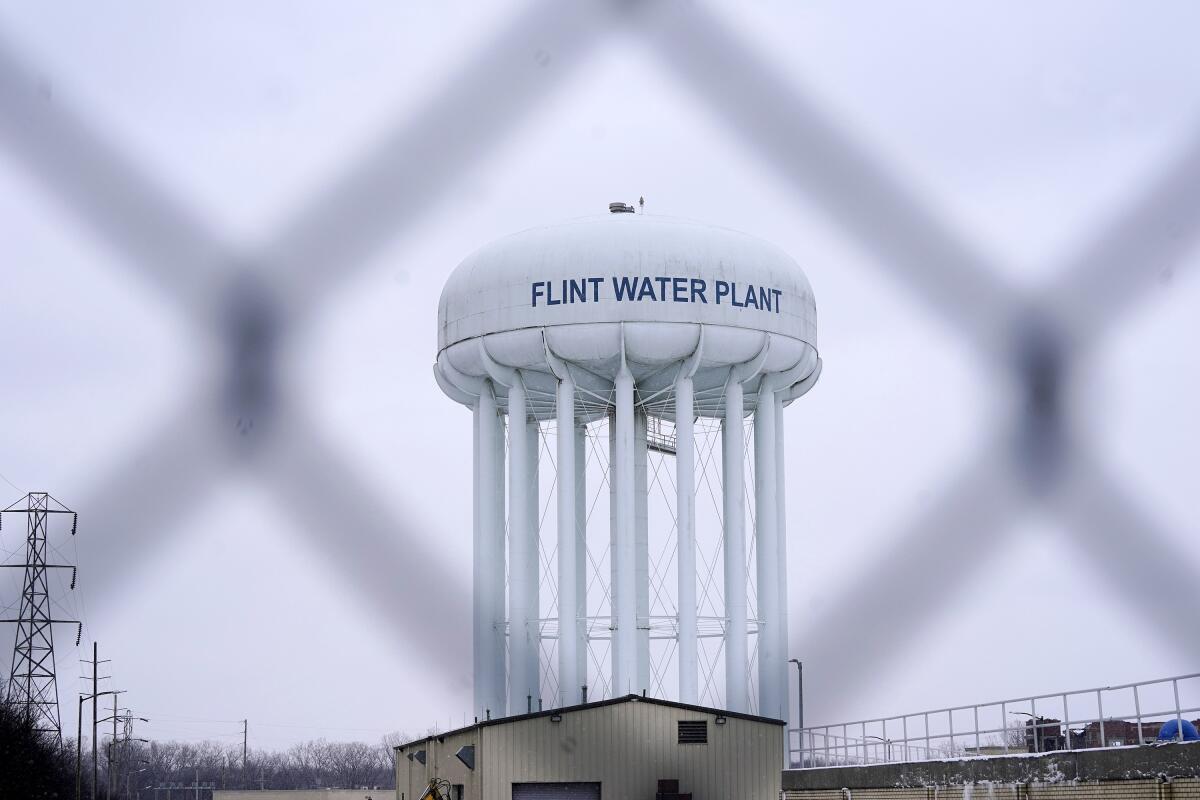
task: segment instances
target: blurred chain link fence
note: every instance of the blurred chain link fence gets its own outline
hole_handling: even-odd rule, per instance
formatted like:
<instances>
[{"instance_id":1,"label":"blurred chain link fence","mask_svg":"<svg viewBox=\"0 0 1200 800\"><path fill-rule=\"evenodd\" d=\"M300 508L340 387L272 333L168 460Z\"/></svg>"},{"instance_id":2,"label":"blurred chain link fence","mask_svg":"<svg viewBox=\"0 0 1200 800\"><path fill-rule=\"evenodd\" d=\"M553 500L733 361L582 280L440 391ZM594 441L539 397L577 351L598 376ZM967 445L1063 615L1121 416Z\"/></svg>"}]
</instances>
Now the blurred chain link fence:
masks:
<instances>
[{"instance_id":1,"label":"blurred chain link fence","mask_svg":"<svg viewBox=\"0 0 1200 800\"><path fill-rule=\"evenodd\" d=\"M127 268L158 288L162 301L192 326L199 346L216 346L225 354L222 373L198 375L179 414L106 469L93 494L77 503L91 536L103 542L86 565L89 593L108 594L173 533L172 524L235 469L263 483L294 513L295 530L394 635L413 642L440 636L442 619L469 619L467 575L446 577L463 585L432 598L420 585L395 579L394 564L427 559L432 545L359 481L349 461L280 387L281 355L322 305L323 298L384 246L412 232L424 208L459 176L487 160L499 136L522 120L614 31L641 36L671 72L780 177L818 206L950 330L969 343L980 362L1007 376L1025 400L1011 417L995 420L993 437L923 516L915 520L831 602L802 645L841 678L835 692L846 694L912 635L911 622L930 617L938 604L965 591L970 569L995 557L1031 504L1053 512L1080 561L1089 563L1162 640L1200 664L1200 642L1194 634L1200 606L1193 591L1170 604L1141 603L1137 586L1192 584L1187 558L1076 432L1067 402L1080 360L1105 343L1105 334L1194 243L1200 223L1200 130L1127 209L1033 293L1007 282L996 261L920 203L918 196L792 83L780 68L698 5L619 2L562 3L541 1L528 6L467 61L433 100L394 128L282 227L270 245L256 252L236 252L136 158L42 90L37 71L0 40L0 141L73 213L78 224L119 252ZM914 570L941 575L939 581L900 582ZM853 655L839 644L848 629L856 632ZM441 650L443 657L469 664L468 654ZM139 498L136 517L128 513L130 497ZM542 68L550 52L556 68Z\"/></svg>"}]
</instances>

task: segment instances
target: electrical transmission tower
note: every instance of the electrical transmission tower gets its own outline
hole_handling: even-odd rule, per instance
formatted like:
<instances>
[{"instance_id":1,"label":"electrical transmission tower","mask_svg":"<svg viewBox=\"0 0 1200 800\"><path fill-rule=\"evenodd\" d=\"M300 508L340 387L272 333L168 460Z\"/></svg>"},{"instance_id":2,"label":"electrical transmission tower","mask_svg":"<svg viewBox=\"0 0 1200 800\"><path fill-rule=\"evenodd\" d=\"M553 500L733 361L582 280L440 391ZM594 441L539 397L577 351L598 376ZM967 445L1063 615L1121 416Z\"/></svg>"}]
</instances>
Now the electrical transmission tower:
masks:
<instances>
[{"instance_id":1,"label":"electrical transmission tower","mask_svg":"<svg viewBox=\"0 0 1200 800\"><path fill-rule=\"evenodd\" d=\"M51 569L71 569L70 589L75 589L76 566L67 564L47 563L48 541L53 514L70 514L70 535L75 535L77 515L46 493L32 493L0 511L0 524L6 515L25 514L27 522L27 535L24 562L0 565L9 568L24 568L24 578L18 617L0 621L17 624L8 689L8 701L23 710L37 731L50 734L61 742L61 733L54 651L53 625L66 623L78 625L76 646L81 635L82 625L76 620L53 618L48 574Z\"/></svg>"}]
</instances>

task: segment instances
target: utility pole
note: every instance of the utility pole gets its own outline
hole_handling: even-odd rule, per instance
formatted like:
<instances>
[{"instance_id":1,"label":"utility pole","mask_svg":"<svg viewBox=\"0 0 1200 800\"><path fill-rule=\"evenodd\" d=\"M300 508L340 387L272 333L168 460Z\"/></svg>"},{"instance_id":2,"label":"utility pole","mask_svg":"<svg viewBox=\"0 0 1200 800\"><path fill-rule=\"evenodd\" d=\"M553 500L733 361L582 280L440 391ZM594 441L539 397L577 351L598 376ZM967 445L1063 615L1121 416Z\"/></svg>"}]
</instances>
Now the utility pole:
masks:
<instances>
[{"instance_id":1,"label":"utility pole","mask_svg":"<svg viewBox=\"0 0 1200 800\"><path fill-rule=\"evenodd\" d=\"M108 660L98 660L98 644L93 641L93 658L89 661L84 659L83 663L91 665L92 671L90 678L92 682L92 693L88 695L81 695L79 704L80 732L77 743L77 800L82 800L81 791L81 741L82 719L82 704L88 700L92 701L92 724L91 728L92 750L92 781L91 796L92 800L96 799L98 775L97 740L97 698L110 692L98 692L98 682L101 678L98 673L98 666L102 663L108 663ZM110 676L104 676L105 680Z\"/></svg>"},{"instance_id":2,"label":"utility pole","mask_svg":"<svg viewBox=\"0 0 1200 800\"><path fill-rule=\"evenodd\" d=\"M110 798L120 793L120 772L124 772L127 785L130 778L131 755L130 746L134 741L149 744L150 740L133 736L133 721L150 722L147 718L135 717L129 708L123 709L124 713L120 713L117 708L117 692L110 692L113 696L113 714L101 721L113 721L113 736L108 746L109 760L109 774L108 787ZM121 734L118 734L118 721L122 726ZM143 759L143 763L151 763Z\"/></svg>"},{"instance_id":3,"label":"utility pole","mask_svg":"<svg viewBox=\"0 0 1200 800\"><path fill-rule=\"evenodd\" d=\"M98 692L97 687L97 666L98 643L94 641L93 646L93 670L92 674L93 684L92 705L92 769L91 800L96 800L98 775L97 742L97 718L98 714L97 705Z\"/></svg>"},{"instance_id":4,"label":"utility pole","mask_svg":"<svg viewBox=\"0 0 1200 800\"><path fill-rule=\"evenodd\" d=\"M112 755L111 777L110 781L113 795L118 795L120 788L120 775L116 764L121 764L120 772L124 773L126 788L126 800L128 800L131 778L134 773L132 767L139 763L150 764L150 761L143 759L139 762L133 762L130 746L134 741L149 744L149 740L133 737L133 724L135 719L143 722L150 722L147 718L135 717L130 709L126 708L123 715L114 712L114 731L116 727L116 721L121 720L123 727L121 738L114 738L110 744ZM145 770L138 770L139 773Z\"/></svg>"},{"instance_id":5,"label":"utility pole","mask_svg":"<svg viewBox=\"0 0 1200 800\"><path fill-rule=\"evenodd\" d=\"M82 710L86 695L80 694L78 698L77 721L76 793L76 800L82 800L81 771L82 773Z\"/></svg>"},{"instance_id":6,"label":"utility pole","mask_svg":"<svg viewBox=\"0 0 1200 800\"><path fill-rule=\"evenodd\" d=\"M37 732L51 734L61 746L61 726L54 654L53 629L54 624L73 624L78 626L76 647L81 636L82 626L77 620L52 618L48 571L52 569L72 569L71 590L75 588L76 566L46 563L51 514L66 514L71 516L71 535L76 533L76 515L49 495L42 493L31 493L0 511L0 523L4 514L25 514L27 522L27 543L24 563L4 564L0 567L24 569L24 577L18 617L0 621L17 624L8 687L8 702L22 709Z\"/></svg>"},{"instance_id":7,"label":"utility pole","mask_svg":"<svg viewBox=\"0 0 1200 800\"><path fill-rule=\"evenodd\" d=\"M117 724L118 720L117 709L117 696L113 693L112 725L113 729L112 736L108 750L108 793L107 797L111 800L112 796L115 791L115 747L117 740Z\"/></svg>"},{"instance_id":8,"label":"utility pole","mask_svg":"<svg viewBox=\"0 0 1200 800\"><path fill-rule=\"evenodd\" d=\"M132 716L129 709L125 709L125 715L121 718L123 723L123 736L119 756L125 776L127 790L126 794L128 795L128 787L130 771L130 752L129 747L132 736ZM114 794L119 793L119 776L114 777Z\"/></svg>"},{"instance_id":9,"label":"utility pole","mask_svg":"<svg viewBox=\"0 0 1200 800\"><path fill-rule=\"evenodd\" d=\"M248 731L248 720L243 719L243 753L242 776L242 780L243 788L246 788L247 755Z\"/></svg>"},{"instance_id":10,"label":"utility pole","mask_svg":"<svg viewBox=\"0 0 1200 800\"><path fill-rule=\"evenodd\" d=\"M106 747L106 757L108 765L108 774L106 784L106 792L109 799L115 790L113 786L113 749L117 740L116 733L116 722L118 718L116 704L118 695L126 692L123 690L110 690L97 693L93 700L94 717L93 728L93 775L92 800L96 800L98 788L96 749L97 743L97 723L114 720L114 731L113 738ZM107 695L112 695L114 707L112 716L95 720L95 709L98 703L98 697Z\"/></svg>"}]
</instances>

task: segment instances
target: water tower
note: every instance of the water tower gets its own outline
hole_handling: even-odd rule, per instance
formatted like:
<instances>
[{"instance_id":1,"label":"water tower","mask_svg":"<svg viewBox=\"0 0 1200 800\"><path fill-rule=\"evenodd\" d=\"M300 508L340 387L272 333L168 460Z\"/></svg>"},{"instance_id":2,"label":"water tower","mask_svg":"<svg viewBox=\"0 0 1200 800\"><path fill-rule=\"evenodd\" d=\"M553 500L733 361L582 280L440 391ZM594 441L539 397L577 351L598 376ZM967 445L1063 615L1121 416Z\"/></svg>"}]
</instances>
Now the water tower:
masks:
<instances>
[{"instance_id":1,"label":"water tower","mask_svg":"<svg viewBox=\"0 0 1200 800\"><path fill-rule=\"evenodd\" d=\"M786 564L782 410L814 385L820 373L813 292L800 267L780 249L739 232L684 220L635 213L631 207L614 202L609 214L528 230L489 244L460 263L447 282L440 298L436 379L447 395L473 411L473 620L475 711L481 718L640 692L788 719Z\"/></svg>"}]
</instances>

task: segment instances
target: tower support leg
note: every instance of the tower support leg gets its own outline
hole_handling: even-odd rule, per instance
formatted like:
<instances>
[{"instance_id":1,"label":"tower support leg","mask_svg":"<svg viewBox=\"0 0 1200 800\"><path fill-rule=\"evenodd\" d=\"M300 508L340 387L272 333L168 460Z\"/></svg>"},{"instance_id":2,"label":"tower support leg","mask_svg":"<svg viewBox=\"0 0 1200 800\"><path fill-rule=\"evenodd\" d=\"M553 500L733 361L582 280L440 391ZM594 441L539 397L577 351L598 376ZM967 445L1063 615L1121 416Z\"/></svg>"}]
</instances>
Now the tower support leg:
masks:
<instances>
[{"instance_id":1,"label":"tower support leg","mask_svg":"<svg viewBox=\"0 0 1200 800\"><path fill-rule=\"evenodd\" d=\"M640 693L650 688L650 665L649 642L650 627L649 590L648 496L648 420L644 411L636 411L634 417L635 548L637 633L636 640L636 682L633 688L633 693Z\"/></svg>"},{"instance_id":2,"label":"tower support leg","mask_svg":"<svg viewBox=\"0 0 1200 800\"><path fill-rule=\"evenodd\" d=\"M675 414L676 445L677 525L678 547L678 645L679 689L681 702L694 704L698 702L696 571L694 466L694 405L693 382L691 377L682 377L677 381Z\"/></svg>"},{"instance_id":3,"label":"tower support leg","mask_svg":"<svg viewBox=\"0 0 1200 800\"><path fill-rule=\"evenodd\" d=\"M775 417L776 465L777 545L775 565L777 571L779 644L780 657L777 666L779 683L786 709L790 710L793 706L788 700L788 659L791 655L789 640L787 536L786 513L785 446L783 407L783 392L776 392L774 398ZM779 718L788 719L788 710Z\"/></svg>"},{"instance_id":4,"label":"tower support leg","mask_svg":"<svg viewBox=\"0 0 1200 800\"><path fill-rule=\"evenodd\" d=\"M786 710L783 698L785 685L779 682L781 664L786 664L786 655L781 649L781 635L778 557L777 446L776 415L774 392L759 396L754 415L755 504L757 588L759 629L758 670L759 696L758 714L775 718L786 718Z\"/></svg>"},{"instance_id":5,"label":"tower support leg","mask_svg":"<svg viewBox=\"0 0 1200 800\"><path fill-rule=\"evenodd\" d=\"M745 527L744 442L743 438L744 392L741 382L730 379L725 391L725 412L722 428L723 466L724 582L726 620L725 639L726 706L730 711L745 712L748 708L748 687L747 683L748 655L746 556Z\"/></svg>"},{"instance_id":6,"label":"tower support leg","mask_svg":"<svg viewBox=\"0 0 1200 800\"><path fill-rule=\"evenodd\" d=\"M588 684L587 583L587 486L586 482L587 428L586 423L578 423L575 429L575 482L576 556L575 560L576 580L576 605L579 621L577 632L577 686L572 690L576 693L575 698L582 701L582 686Z\"/></svg>"},{"instance_id":7,"label":"tower support leg","mask_svg":"<svg viewBox=\"0 0 1200 800\"><path fill-rule=\"evenodd\" d=\"M528 413L525 389L518 379L509 387L508 404L509 428L509 622L508 626L509 658L508 710L511 715L525 713L528 706L527 696L537 696L537 685L531 683L531 674L535 675L537 654L533 638L538 612L535 606L537 574L537 549L536 530L530 510L530 486L534 479L533 460L527 428Z\"/></svg>"},{"instance_id":8,"label":"tower support leg","mask_svg":"<svg viewBox=\"0 0 1200 800\"><path fill-rule=\"evenodd\" d=\"M568 378L559 381L556 407L558 480L557 485L558 575L559 628L558 649L559 706L576 703L581 682L578 672L579 662L578 653L579 641L578 570L577 501L576 449L577 441L574 408L575 384Z\"/></svg>"},{"instance_id":9,"label":"tower support leg","mask_svg":"<svg viewBox=\"0 0 1200 800\"><path fill-rule=\"evenodd\" d=\"M613 652L612 689L614 696L633 692L637 676L636 512L635 505L634 444L634 381L628 367L623 363L615 379L615 408L610 475L613 485L613 574Z\"/></svg>"},{"instance_id":10,"label":"tower support leg","mask_svg":"<svg viewBox=\"0 0 1200 800\"><path fill-rule=\"evenodd\" d=\"M527 685L531 688L527 692L535 708L541 702L540 679L540 652L541 638L540 615L540 484L539 471L541 436L540 423L535 418L529 417L524 428L527 441L527 453L529 477L527 484L527 501L526 510L528 545L524 554L527 560L525 571L531 578L527 591L527 635L530 649L527 655Z\"/></svg>"},{"instance_id":11,"label":"tower support leg","mask_svg":"<svg viewBox=\"0 0 1200 800\"><path fill-rule=\"evenodd\" d=\"M503 454L504 450L503 424L498 415L491 381L485 381L475 410L476 434L475 458L476 528L473 568L475 583L473 614L475 711L482 720L487 714L501 715L505 707L503 628L505 555L504 550Z\"/></svg>"}]
</instances>

